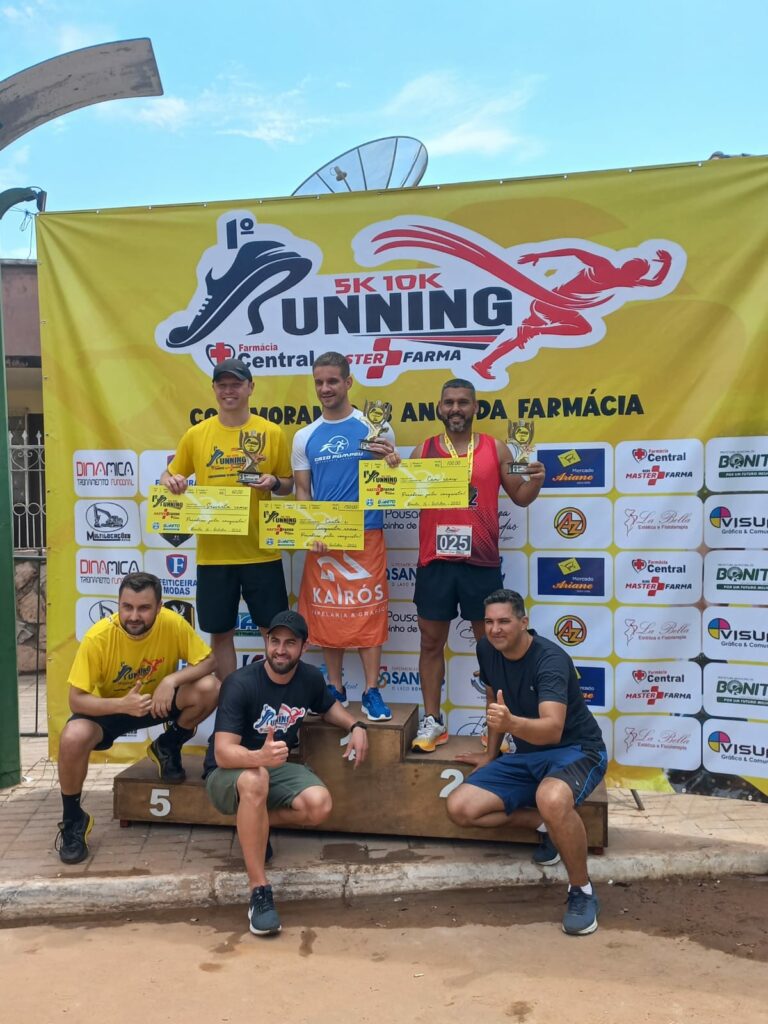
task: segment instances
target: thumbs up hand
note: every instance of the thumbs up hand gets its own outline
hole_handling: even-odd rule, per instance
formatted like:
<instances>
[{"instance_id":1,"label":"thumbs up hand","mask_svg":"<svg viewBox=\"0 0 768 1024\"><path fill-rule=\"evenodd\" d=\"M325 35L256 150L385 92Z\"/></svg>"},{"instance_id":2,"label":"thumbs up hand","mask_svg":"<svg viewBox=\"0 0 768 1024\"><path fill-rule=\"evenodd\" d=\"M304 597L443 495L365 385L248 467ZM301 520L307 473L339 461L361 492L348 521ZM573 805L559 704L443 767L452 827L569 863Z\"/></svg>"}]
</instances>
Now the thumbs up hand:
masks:
<instances>
[{"instance_id":1,"label":"thumbs up hand","mask_svg":"<svg viewBox=\"0 0 768 1024\"><path fill-rule=\"evenodd\" d=\"M496 694L496 701L488 704L486 711L487 722L489 729L499 732L505 732L510 730L512 721L512 717L510 712L505 703L502 691L499 689Z\"/></svg>"}]
</instances>

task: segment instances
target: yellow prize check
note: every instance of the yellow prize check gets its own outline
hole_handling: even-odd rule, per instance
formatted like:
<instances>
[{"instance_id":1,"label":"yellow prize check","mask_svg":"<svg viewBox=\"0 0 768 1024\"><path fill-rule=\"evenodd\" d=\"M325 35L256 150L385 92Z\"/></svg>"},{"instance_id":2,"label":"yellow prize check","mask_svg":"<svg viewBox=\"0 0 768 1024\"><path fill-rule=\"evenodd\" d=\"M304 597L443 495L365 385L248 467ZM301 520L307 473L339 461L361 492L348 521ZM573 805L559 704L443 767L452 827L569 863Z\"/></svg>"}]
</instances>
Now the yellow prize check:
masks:
<instances>
[{"instance_id":1,"label":"yellow prize check","mask_svg":"<svg viewBox=\"0 0 768 1024\"><path fill-rule=\"evenodd\" d=\"M259 544L261 548L308 549L314 541L323 541L330 549L364 550L364 516L357 504L349 502L297 501L262 501L259 506Z\"/></svg>"},{"instance_id":2,"label":"yellow prize check","mask_svg":"<svg viewBox=\"0 0 768 1024\"><path fill-rule=\"evenodd\" d=\"M397 509L417 509L464 508L468 507L469 487L466 459L407 459L394 469L388 467L384 461L364 460L359 461L359 498L361 507L366 510Z\"/></svg>"},{"instance_id":3,"label":"yellow prize check","mask_svg":"<svg viewBox=\"0 0 768 1024\"><path fill-rule=\"evenodd\" d=\"M151 533L178 533L236 535L247 535L249 528L251 489L247 487L217 487L191 486L181 495L173 495L163 486L155 485L150 488L148 499L147 530Z\"/></svg>"}]
</instances>

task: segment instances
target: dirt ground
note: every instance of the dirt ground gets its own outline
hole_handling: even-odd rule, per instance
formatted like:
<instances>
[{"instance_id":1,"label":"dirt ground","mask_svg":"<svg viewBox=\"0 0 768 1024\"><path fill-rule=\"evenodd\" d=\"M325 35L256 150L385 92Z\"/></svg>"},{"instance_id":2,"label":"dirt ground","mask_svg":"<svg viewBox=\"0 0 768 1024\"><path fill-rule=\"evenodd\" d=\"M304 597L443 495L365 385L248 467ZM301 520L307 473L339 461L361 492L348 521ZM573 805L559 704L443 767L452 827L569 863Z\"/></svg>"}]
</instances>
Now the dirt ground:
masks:
<instances>
[{"instance_id":1,"label":"dirt ground","mask_svg":"<svg viewBox=\"0 0 768 1024\"><path fill-rule=\"evenodd\" d=\"M559 930L565 889L560 885L356 900L349 903L323 901L279 904L284 932L274 939L258 939L247 933L246 906L13 927L0 931L0 984L4 1019L32 1024L55 1022L129 1024L210 1024L289 1019L292 1024L323 1022L447 1022L504 1022L590 1024L694 1024L729 1019L744 1024L765 1022L768 993L768 877L714 881L674 881L600 887L600 929L592 936L573 938Z\"/></svg>"}]
</instances>

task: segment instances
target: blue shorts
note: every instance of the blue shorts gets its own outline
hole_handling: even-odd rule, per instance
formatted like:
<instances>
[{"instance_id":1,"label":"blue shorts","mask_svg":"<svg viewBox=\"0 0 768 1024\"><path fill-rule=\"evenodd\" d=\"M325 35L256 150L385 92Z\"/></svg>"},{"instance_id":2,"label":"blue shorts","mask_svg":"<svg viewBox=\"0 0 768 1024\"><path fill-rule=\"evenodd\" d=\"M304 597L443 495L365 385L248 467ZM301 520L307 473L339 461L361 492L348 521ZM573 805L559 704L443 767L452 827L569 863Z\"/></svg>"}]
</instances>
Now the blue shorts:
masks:
<instances>
[{"instance_id":1,"label":"blue shorts","mask_svg":"<svg viewBox=\"0 0 768 1024\"><path fill-rule=\"evenodd\" d=\"M513 753L502 755L487 765L478 769L467 778L466 783L495 793L503 802L506 813L510 814L516 809L536 806L536 792L540 783L546 778L556 778L568 783L573 793L575 807L583 802L604 777L607 766L607 756L605 748L583 750L579 744L526 753Z\"/></svg>"}]
</instances>

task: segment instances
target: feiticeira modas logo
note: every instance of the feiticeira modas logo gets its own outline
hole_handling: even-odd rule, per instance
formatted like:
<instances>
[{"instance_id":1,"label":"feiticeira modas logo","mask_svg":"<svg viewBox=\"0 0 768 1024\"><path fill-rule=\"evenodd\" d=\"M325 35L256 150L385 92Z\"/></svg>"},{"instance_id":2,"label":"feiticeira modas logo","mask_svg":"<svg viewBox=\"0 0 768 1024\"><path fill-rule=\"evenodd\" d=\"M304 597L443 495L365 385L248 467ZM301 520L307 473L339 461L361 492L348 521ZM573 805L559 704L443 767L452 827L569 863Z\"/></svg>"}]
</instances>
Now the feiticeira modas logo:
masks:
<instances>
[{"instance_id":1,"label":"feiticeira modas logo","mask_svg":"<svg viewBox=\"0 0 768 1024\"><path fill-rule=\"evenodd\" d=\"M157 326L154 339L164 351L191 355L205 372L224 359L236 355L261 374L282 375L311 366L314 352L333 347L348 355L360 378L370 386L389 385L407 370L446 369L488 391L506 386L509 365L534 358L543 347L578 348L596 344L606 335L606 317L629 302L654 300L670 294L682 279L687 257L680 245L664 239L647 240L618 251L584 239L560 238L505 247L467 228L439 219L409 214L368 225L351 240L349 270L321 275L324 254L319 245L274 224L259 224L251 210L234 209L217 219L217 243L203 253L197 266L197 283L185 309L172 313ZM425 269L389 269L399 261L418 261ZM385 272L368 272L382 263L389 265Z\"/></svg>"}]
</instances>

